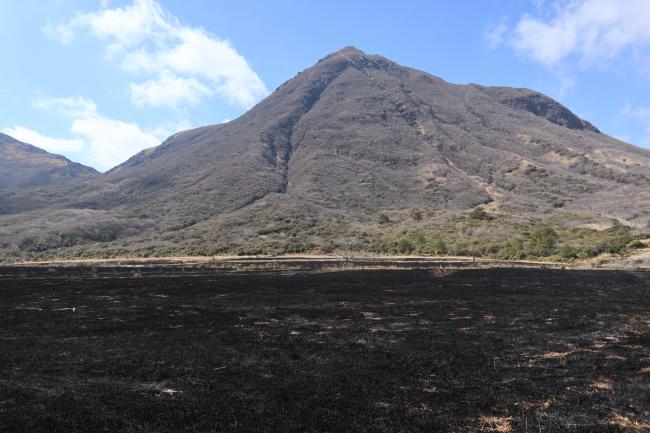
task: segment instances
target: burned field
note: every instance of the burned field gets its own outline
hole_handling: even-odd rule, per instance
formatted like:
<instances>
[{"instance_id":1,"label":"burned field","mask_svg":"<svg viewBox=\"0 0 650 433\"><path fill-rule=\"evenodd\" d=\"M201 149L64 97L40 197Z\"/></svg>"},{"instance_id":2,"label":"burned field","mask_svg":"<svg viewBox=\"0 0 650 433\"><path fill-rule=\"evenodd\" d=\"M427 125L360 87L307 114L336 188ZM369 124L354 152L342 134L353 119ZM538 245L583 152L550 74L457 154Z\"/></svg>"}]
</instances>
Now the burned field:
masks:
<instances>
[{"instance_id":1,"label":"burned field","mask_svg":"<svg viewBox=\"0 0 650 433\"><path fill-rule=\"evenodd\" d=\"M452 431L457 432L650 431L650 275L638 272L544 270L540 269L390 270L319 272L256 271L252 272L192 271L158 267L135 272L131 269L2 269L0 280L0 431L5 432L371 432Z\"/></svg>"}]
</instances>

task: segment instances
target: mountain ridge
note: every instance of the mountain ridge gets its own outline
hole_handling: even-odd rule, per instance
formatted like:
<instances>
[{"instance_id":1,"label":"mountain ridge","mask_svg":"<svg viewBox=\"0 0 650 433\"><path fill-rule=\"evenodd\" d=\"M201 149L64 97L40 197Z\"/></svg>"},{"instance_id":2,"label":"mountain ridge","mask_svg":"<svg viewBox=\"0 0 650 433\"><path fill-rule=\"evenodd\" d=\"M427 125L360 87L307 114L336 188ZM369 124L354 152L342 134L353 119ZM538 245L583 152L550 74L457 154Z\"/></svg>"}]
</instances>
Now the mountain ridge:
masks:
<instances>
[{"instance_id":1,"label":"mountain ridge","mask_svg":"<svg viewBox=\"0 0 650 433\"><path fill-rule=\"evenodd\" d=\"M63 156L53 154L30 144L22 142L8 135L0 133L0 188L40 186L63 183L76 180L85 179L99 175L99 172L92 168L71 161Z\"/></svg>"}]
</instances>

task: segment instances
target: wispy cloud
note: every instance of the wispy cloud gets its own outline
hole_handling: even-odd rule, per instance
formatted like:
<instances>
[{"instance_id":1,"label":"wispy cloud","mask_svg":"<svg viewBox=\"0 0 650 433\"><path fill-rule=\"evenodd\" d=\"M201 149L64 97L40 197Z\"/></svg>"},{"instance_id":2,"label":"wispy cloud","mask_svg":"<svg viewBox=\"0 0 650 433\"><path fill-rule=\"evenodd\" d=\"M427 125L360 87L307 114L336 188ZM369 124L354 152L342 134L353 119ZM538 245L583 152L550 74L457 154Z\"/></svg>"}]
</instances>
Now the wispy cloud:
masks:
<instances>
[{"instance_id":1,"label":"wispy cloud","mask_svg":"<svg viewBox=\"0 0 650 433\"><path fill-rule=\"evenodd\" d=\"M508 27L503 20L496 24L490 25L484 35L487 42L490 48L495 49L503 43L508 31Z\"/></svg>"},{"instance_id":2,"label":"wispy cloud","mask_svg":"<svg viewBox=\"0 0 650 433\"><path fill-rule=\"evenodd\" d=\"M57 41L63 45L67 45L71 44L74 39L74 33L70 27L62 25L57 26L53 25L48 21L46 25L42 29L46 36L49 38Z\"/></svg>"},{"instance_id":3,"label":"wispy cloud","mask_svg":"<svg viewBox=\"0 0 650 433\"><path fill-rule=\"evenodd\" d=\"M620 111L620 115L639 123L642 125L645 131L645 135L640 140L638 144L644 147L650 147L650 107L634 105L627 102Z\"/></svg>"},{"instance_id":4,"label":"wispy cloud","mask_svg":"<svg viewBox=\"0 0 650 433\"><path fill-rule=\"evenodd\" d=\"M69 117L92 117L97 115L97 107L95 103L89 99L82 97L52 98L50 97L41 97L33 103L33 107L43 110L55 112L57 114Z\"/></svg>"},{"instance_id":5,"label":"wispy cloud","mask_svg":"<svg viewBox=\"0 0 650 433\"><path fill-rule=\"evenodd\" d=\"M604 65L626 50L643 51L642 58L647 58L647 51L650 47L650 2L646 0L613 1L609 0L566 0L555 2L551 6L545 5L545 11L538 7L536 16L526 14L519 18L515 25L505 30L501 27L495 27L488 42L493 45L506 45L521 55L547 67L561 77L572 74L567 72L575 67L584 68L595 64Z\"/></svg>"},{"instance_id":6,"label":"wispy cloud","mask_svg":"<svg viewBox=\"0 0 650 433\"><path fill-rule=\"evenodd\" d=\"M102 8L96 12L78 14L67 23L57 26L49 25L44 28L46 35L64 44L71 44L79 32L85 31L106 43L106 57L119 62L124 70L145 79L130 83L131 99L138 106L162 106L177 107L183 104L195 104L204 98L217 95L229 102L249 108L269 93L265 85L246 60L232 45L228 40L221 39L200 28L186 26L154 0L135 0L132 5L115 8Z\"/></svg>"},{"instance_id":7,"label":"wispy cloud","mask_svg":"<svg viewBox=\"0 0 650 433\"><path fill-rule=\"evenodd\" d=\"M625 116L634 118L640 120L650 121L650 107L638 106L633 105L629 103L625 104L621 110L621 114Z\"/></svg>"}]
</instances>

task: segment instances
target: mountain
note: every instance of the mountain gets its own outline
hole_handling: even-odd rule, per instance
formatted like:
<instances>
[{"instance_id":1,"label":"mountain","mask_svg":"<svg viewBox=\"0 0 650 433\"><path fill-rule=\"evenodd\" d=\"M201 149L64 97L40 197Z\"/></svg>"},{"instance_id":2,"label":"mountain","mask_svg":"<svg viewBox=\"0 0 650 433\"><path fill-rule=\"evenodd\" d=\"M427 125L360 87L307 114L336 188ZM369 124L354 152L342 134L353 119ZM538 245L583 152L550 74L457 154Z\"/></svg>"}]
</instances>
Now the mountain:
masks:
<instances>
[{"instance_id":1,"label":"mountain","mask_svg":"<svg viewBox=\"0 0 650 433\"><path fill-rule=\"evenodd\" d=\"M62 183L74 180L85 179L97 176L98 172L92 168L70 161L62 156L52 154L34 146L19 141L7 135L0 133L0 188L9 188L35 186L43 186Z\"/></svg>"},{"instance_id":2,"label":"mountain","mask_svg":"<svg viewBox=\"0 0 650 433\"><path fill-rule=\"evenodd\" d=\"M609 137L553 99L532 90L452 84L424 72L399 65L383 57L348 47L329 55L277 88L272 94L235 121L177 133L155 148L145 150L102 176L68 185L0 193L0 223L18 214L29 215L31 225L0 232L0 246L18 251L28 248L37 251L92 242L110 242L102 248L164 252L247 251L300 251L340 244L348 237L362 240L364 247L381 250L397 236L418 231L449 239L452 232L471 244L478 237L498 241L525 233L528 227L542 222L563 227L604 228L614 220L634 228L645 227L650 216L650 152ZM478 227L465 216L480 205L492 222L491 228Z\"/></svg>"}]
</instances>

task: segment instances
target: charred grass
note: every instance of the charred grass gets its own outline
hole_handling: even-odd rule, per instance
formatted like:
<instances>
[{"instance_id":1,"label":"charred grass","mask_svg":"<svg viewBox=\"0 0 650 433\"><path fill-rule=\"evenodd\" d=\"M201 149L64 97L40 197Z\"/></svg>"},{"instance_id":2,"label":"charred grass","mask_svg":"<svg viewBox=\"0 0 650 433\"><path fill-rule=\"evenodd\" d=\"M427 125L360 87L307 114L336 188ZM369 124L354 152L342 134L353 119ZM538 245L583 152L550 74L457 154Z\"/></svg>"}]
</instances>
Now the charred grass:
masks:
<instances>
[{"instance_id":1,"label":"charred grass","mask_svg":"<svg viewBox=\"0 0 650 433\"><path fill-rule=\"evenodd\" d=\"M486 432L633 432L650 431L650 284L647 273L609 271L569 271L534 269L382 270L295 273L279 271L229 272L222 271L196 272L162 268L138 270L0 269L0 432L417 432L421 431Z\"/></svg>"}]
</instances>

